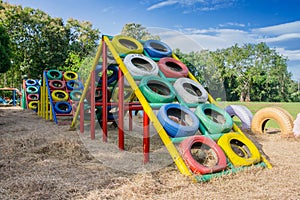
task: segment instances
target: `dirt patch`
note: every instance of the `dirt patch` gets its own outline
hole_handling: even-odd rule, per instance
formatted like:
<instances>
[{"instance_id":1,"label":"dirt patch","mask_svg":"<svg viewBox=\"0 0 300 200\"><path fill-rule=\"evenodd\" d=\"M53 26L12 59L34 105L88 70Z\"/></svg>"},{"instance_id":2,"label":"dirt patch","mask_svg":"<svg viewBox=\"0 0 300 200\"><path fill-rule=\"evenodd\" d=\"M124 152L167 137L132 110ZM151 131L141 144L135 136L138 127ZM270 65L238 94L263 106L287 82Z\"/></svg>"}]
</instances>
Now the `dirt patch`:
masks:
<instances>
[{"instance_id":1,"label":"dirt patch","mask_svg":"<svg viewBox=\"0 0 300 200\"><path fill-rule=\"evenodd\" d=\"M258 136L250 135L257 143L273 165L273 169L263 169L259 167L252 167L233 175L229 175L204 183L194 183L189 178L182 175L171 160L161 142L152 129L151 146L150 163L143 166L142 143L141 130L137 129L125 137L125 151L120 153L117 146L116 139L117 130L109 129L109 143L102 143L100 131L96 133L96 140L91 141L88 134L81 135L76 131L69 131L69 126L58 126L37 116L33 111L12 107L8 108L0 107L0 199L300 199L300 193L300 161L299 150L300 142L294 139L282 139L279 134L267 134Z\"/></svg>"}]
</instances>

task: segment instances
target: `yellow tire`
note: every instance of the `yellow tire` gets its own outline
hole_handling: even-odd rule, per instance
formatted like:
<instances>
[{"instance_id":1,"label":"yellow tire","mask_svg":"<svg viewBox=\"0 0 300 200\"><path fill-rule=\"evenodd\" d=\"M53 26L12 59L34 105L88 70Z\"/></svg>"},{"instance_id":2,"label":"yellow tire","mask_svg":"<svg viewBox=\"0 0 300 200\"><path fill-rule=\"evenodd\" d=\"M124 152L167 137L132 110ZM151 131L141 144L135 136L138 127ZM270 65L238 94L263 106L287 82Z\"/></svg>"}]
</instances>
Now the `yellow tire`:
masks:
<instances>
[{"instance_id":1,"label":"yellow tire","mask_svg":"<svg viewBox=\"0 0 300 200\"><path fill-rule=\"evenodd\" d=\"M69 97L68 93L62 90L54 90L51 94L52 100L55 101L68 101Z\"/></svg>"},{"instance_id":2,"label":"yellow tire","mask_svg":"<svg viewBox=\"0 0 300 200\"><path fill-rule=\"evenodd\" d=\"M223 134L225 135L221 136L217 143L221 147L228 158L233 165L237 167L240 166L247 166L252 165L261 161L261 155L259 151L252 141L246 137L241 134L240 134L232 132L231 133Z\"/></svg>"},{"instance_id":3,"label":"yellow tire","mask_svg":"<svg viewBox=\"0 0 300 200\"><path fill-rule=\"evenodd\" d=\"M293 119L291 115L285 110L283 108L275 107L265 107L267 108L263 108L256 112L254 116L253 117L251 125L251 131L256 134L263 134L264 132L265 126L266 124L270 119L275 120L280 127L282 137L294 137L293 132Z\"/></svg>"},{"instance_id":4,"label":"yellow tire","mask_svg":"<svg viewBox=\"0 0 300 200\"><path fill-rule=\"evenodd\" d=\"M124 87L124 102L130 102L134 99L135 95L132 89L128 87ZM114 102L118 102L119 100L119 89L117 86L113 91L112 97L112 101Z\"/></svg>"},{"instance_id":5,"label":"yellow tire","mask_svg":"<svg viewBox=\"0 0 300 200\"><path fill-rule=\"evenodd\" d=\"M143 52L143 45L137 40L133 38L126 36L118 35L112 38L112 44L116 50L119 54L142 54Z\"/></svg>"},{"instance_id":6,"label":"yellow tire","mask_svg":"<svg viewBox=\"0 0 300 200\"><path fill-rule=\"evenodd\" d=\"M38 105L38 101L30 101L28 104L28 108L32 110L36 110L36 109Z\"/></svg>"},{"instance_id":7,"label":"yellow tire","mask_svg":"<svg viewBox=\"0 0 300 200\"><path fill-rule=\"evenodd\" d=\"M65 81L76 80L78 79L78 74L75 72L71 71L68 71L64 72L63 76L65 80Z\"/></svg>"}]
</instances>

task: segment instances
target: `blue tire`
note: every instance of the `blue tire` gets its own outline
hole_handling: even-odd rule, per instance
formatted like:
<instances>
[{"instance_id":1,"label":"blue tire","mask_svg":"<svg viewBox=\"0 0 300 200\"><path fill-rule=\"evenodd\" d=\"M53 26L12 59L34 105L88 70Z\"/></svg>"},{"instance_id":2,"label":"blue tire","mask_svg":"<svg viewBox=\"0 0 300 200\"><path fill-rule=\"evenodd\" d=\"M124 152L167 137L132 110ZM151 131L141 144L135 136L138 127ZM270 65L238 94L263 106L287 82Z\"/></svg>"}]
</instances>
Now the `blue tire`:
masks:
<instances>
[{"instance_id":1,"label":"blue tire","mask_svg":"<svg viewBox=\"0 0 300 200\"><path fill-rule=\"evenodd\" d=\"M38 81L33 79L27 79L25 83L26 86L36 86L38 83Z\"/></svg>"},{"instance_id":2,"label":"blue tire","mask_svg":"<svg viewBox=\"0 0 300 200\"><path fill-rule=\"evenodd\" d=\"M79 81L75 80L72 80L68 81L66 85L67 85L67 89L70 90L80 90L84 89L84 88L83 84Z\"/></svg>"},{"instance_id":3,"label":"blue tire","mask_svg":"<svg viewBox=\"0 0 300 200\"><path fill-rule=\"evenodd\" d=\"M196 115L186 107L178 104L166 104L160 108L158 112L157 117L160 122L169 136L174 138L175 137L182 137L191 136L195 134L198 130L199 126L199 121Z\"/></svg>"},{"instance_id":4,"label":"blue tire","mask_svg":"<svg viewBox=\"0 0 300 200\"><path fill-rule=\"evenodd\" d=\"M107 72L107 83L108 85L112 83L118 79L118 68L115 66L111 66L113 65L109 66L108 65ZM101 86L102 85L102 66L100 65L99 64L96 68L95 72L96 74L96 80L98 80L98 86ZM101 75L98 74L100 74L101 72Z\"/></svg>"},{"instance_id":5,"label":"blue tire","mask_svg":"<svg viewBox=\"0 0 300 200\"><path fill-rule=\"evenodd\" d=\"M144 44L144 50L149 56L153 58L157 58L168 57L172 55L172 49L166 44L158 40L147 40Z\"/></svg>"},{"instance_id":6,"label":"blue tire","mask_svg":"<svg viewBox=\"0 0 300 200\"><path fill-rule=\"evenodd\" d=\"M57 102L54 107L55 112L58 114L68 114L72 111L72 107L71 106L68 102L63 101L61 102Z\"/></svg>"},{"instance_id":7,"label":"blue tire","mask_svg":"<svg viewBox=\"0 0 300 200\"><path fill-rule=\"evenodd\" d=\"M29 94L37 94L39 91L39 87L35 86L29 86L26 88L26 92Z\"/></svg>"}]
</instances>

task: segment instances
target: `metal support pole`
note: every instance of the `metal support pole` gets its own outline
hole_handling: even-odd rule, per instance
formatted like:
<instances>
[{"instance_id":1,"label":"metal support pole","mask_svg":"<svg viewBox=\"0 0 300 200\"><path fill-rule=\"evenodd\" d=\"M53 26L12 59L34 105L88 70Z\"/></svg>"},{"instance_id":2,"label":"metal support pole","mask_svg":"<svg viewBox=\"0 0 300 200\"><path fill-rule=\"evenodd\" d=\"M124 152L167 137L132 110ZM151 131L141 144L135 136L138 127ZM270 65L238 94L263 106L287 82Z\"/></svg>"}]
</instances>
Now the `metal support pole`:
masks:
<instances>
[{"instance_id":1,"label":"metal support pole","mask_svg":"<svg viewBox=\"0 0 300 200\"><path fill-rule=\"evenodd\" d=\"M143 140L143 144L144 160L144 164L148 163L149 161L150 142L149 131L149 119L148 115L144 112L143 119L143 129L144 133Z\"/></svg>"},{"instance_id":2,"label":"metal support pole","mask_svg":"<svg viewBox=\"0 0 300 200\"><path fill-rule=\"evenodd\" d=\"M124 79L123 74L121 70L118 70L118 89L119 87L118 94L118 129L119 145L119 149L124 150Z\"/></svg>"},{"instance_id":3,"label":"metal support pole","mask_svg":"<svg viewBox=\"0 0 300 200\"><path fill-rule=\"evenodd\" d=\"M95 83L95 70L92 70L91 75L90 95L91 94L90 100L91 108L90 106L91 111L90 116L90 132L92 141L94 138L95 140L95 90L96 92ZM83 109L84 111L84 108L80 108Z\"/></svg>"}]
</instances>

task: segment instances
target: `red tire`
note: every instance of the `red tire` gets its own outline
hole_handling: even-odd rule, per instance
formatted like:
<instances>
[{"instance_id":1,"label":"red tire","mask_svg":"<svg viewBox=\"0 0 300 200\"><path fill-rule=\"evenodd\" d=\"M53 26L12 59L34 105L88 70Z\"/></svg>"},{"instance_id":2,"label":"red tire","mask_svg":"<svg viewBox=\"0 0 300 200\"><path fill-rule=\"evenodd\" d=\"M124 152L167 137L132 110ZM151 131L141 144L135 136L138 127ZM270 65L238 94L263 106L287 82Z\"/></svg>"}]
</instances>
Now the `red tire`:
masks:
<instances>
[{"instance_id":1,"label":"red tire","mask_svg":"<svg viewBox=\"0 0 300 200\"><path fill-rule=\"evenodd\" d=\"M163 59L162 57L158 63L158 66L159 68L166 77L171 78L187 77L188 75L188 71L189 71L185 64L173 58L169 57L164 57Z\"/></svg>"},{"instance_id":2,"label":"red tire","mask_svg":"<svg viewBox=\"0 0 300 200\"><path fill-rule=\"evenodd\" d=\"M180 150L182 153L183 158L188 166L189 166L192 172L196 174L206 174L221 171L225 169L227 165L226 161L226 157L222 149L218 146L216 142L209 138L201 135L194 135L196 136L189 137L180 143ZM212 153L214 157L217 157L217 161L210 164L207 163L208 159L207 159L210 150L212 150L211 154ZM195 148L197 152L197 155L195 155ZM204 160L203 157L205 156L206 156ZM195 157L198 156L197 158ZM200 156L202 157L201 159Z\"/></svg>"},{"instance_id":3,"label":"red tire","mask_svg":"<svg viewBox=\"0 0 300 200\"><path fill-rule=\"evenodd\" d=\"M34 101L39 100L39 94L28 94L27 97L28 101Z\"/></svg>"},{"instance_id":4,"label":"red tire","mask_svg":"<svg viewBox=\"0 0 300 200\"><path fill-rule=\"evenodd\" d=\"M60 80L51 80L50 79L49 84L50 89L55 90L64 90L64 89L66 86L65 82Z\"/></svg>"}]
</instances>

